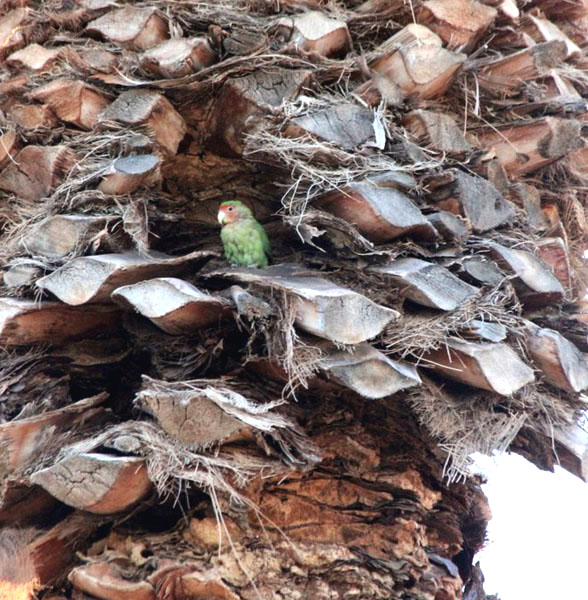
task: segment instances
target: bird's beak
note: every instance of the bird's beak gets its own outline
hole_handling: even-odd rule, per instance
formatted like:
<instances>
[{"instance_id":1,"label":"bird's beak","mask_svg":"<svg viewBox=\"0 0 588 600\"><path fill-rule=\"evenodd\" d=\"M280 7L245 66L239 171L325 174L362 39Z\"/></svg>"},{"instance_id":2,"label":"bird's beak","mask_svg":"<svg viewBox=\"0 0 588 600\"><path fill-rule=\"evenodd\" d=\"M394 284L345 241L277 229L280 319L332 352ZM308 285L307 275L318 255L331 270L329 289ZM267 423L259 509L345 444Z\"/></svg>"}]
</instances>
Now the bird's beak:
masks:
<instances>
[{"instance_id":1,"label":"bird's beak","mask_svg":"<svg viewBox=\"0 0 588 600\"><path fill-rule=\"evenodd\" d=\"M226 215L224 211L220 209L217 215L217 219L220 225L222 226L224 223L224 222Z\"/></svg>"}]
</instances>

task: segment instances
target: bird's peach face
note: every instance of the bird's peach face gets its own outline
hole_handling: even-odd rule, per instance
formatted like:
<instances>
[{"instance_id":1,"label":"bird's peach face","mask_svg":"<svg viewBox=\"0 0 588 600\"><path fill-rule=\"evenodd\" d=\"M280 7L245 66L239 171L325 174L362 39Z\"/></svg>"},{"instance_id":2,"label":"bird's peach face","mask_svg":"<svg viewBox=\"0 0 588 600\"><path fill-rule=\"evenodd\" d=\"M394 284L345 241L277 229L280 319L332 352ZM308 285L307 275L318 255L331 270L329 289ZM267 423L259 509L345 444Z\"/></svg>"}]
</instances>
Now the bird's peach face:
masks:
<instances>
[{"instance_id":1,"label":"bird's peach face","mask_svg":"<svg viewBox=\"0 0 588 600\"><path fill-rule=\"evenodd\" d=\"M224 225L235 221L237 216L237 212L233 205L221 205L218 212L217 218L220 225Z\"/></svg>"},{"instance_id":2,"label":"bird's peach face","mask_svg":"<svg viewBox=\"0 0 588 600\"><path fill-rule=\"evenodd\" d=\"M218 212L217 219L221 226L237 221L240 217L245 217L251 213L246 206L237 204L227 203L221 205Z\"/></svg>"}]
</instances>

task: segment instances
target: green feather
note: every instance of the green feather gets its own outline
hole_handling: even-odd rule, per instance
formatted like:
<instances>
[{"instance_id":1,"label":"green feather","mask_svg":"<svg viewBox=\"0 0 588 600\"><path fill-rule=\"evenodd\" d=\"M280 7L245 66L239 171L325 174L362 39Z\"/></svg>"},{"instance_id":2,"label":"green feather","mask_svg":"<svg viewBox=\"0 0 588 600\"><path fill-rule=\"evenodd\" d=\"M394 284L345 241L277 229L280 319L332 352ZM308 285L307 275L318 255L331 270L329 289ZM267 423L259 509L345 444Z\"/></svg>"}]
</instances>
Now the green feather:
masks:
<instances>
[{"instance_id":1,"label":"green feather","mask_svg":"<svg viewBox=\"0 0 588 600\"><path fill-rule=\"evenodd\" d=\"M224 226L221 231L221 236L227 260L235 265L249 267L253 266L263 268L268 266L271 255L271 249L269 240L267 235L261 224L252 217L248 217L237 221Z\"/></svg>"}]
</instances>

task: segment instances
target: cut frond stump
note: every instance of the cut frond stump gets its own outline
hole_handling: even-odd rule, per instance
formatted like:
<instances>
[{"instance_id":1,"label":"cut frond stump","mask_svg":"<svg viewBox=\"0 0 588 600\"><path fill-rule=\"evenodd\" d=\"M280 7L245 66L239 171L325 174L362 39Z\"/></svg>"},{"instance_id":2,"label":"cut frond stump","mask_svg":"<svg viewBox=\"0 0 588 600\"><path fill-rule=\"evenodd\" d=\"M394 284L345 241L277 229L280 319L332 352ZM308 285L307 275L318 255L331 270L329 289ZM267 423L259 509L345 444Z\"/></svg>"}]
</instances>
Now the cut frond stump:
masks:
<instances>
[{"instance_id":1,"label":"cut frond stump","mask_svg":"<svg viewBox=\"0 0 588 600\"><path fill-rule=\"evenodd\" d=\"M572 175L580 181L583 182L588 182L588 142L585 142L583 147L575 151L568 154L565 159L566 165ZM0 152L1 154L1 147Z\"/></svg>"},{"instance_id":2,"label":"cut frond stump","mask_svg":"<svg viewBox=\"0 0 588 600\"><path fill-rule=\"evenodd\" d=\"M208 251L197 251L181 257L173 257L157 252L146 254L130 251L125 253L80 257L68 263L59 269L37 281L37 285L40 289L51 293L67 304L76 305L110 300L110 295L116 288L154 277L177 274L189 268L196 270L208 261L215 253Z\"/></svg>"},{"instance_id":3,"label":"cut frond stump","mask_svg":"<svg viewBox=\"0 0 588 600\"><path fill-rule=\"evenodd\" d=\"M136 403L153 416L169 437L191 451L193 458L198 450L223 443L223 447L232 442L259 441L259 433L272 439L282 451L282 457L286 462L293 461L299 464L316 461L316 448L300 429L295 421L274 409L284 403L282 399L271 400L265 392L260 392L248 386L244 382L231 379L200 379L181 382L165 382L144 376L142 389L136 396ZM246 481L244 456L244 472L236 475Z\"/></svg>"},{"instance_id":4,"label":"cut frond stump","mask_svg":"<svg viewBox=\"0 0 588 600\"><path fill-rule=\"evenodd\" d=\"M490 287L494 287L500 284L505 277L505 275L496 264L497 263L478 256L464 258L461 264L463 272L463 277L468 281Z\"/></svg>"},{"instance_id":5,"label":"cut frond stump","mask_svg":"<svg viewBox=\"0 0 588 600\"><path fill-rule=\"evenodd\" d=\"M38 266L33 264L22 263L20 264L12 265L5 270L2 276L2 280L5 286L9 288L17 288L21 286L32 285L39 278L43 275L42 269Z\"/></svg>"},{"instance_id":6,"label":"cut frond stump","mask_svg":"<svg viewBox=\"0 0 588 600\"><path fill-rule=\"evenodd\" d=\"M103 333L115 330L120 325L120 310L110 307L92 306L80 311L56 302L37 302L30 300L11 298L0 298L0 343L9 346L33 344L57 344L98 333Z\"/></svg>"},{"instance_id":7,"label":"cut frond stump","mask_svg":"<svg viewBox=\"0 0 588 600\"><path fill-rule=\"evenodd\" d=\"M183 118L174 108L167 98L161 94L153 91L136 89L124 92L99 115L98 124L108 128L109 123L121 124L127 126L140 127L156 142L163 153L170 157L175 155L179 144L186 132L186 125Z\"/></svg>"},{"instance_id":8,"label":"cut frond stump","mask_svg":"<svg viewBox=\"0 0 588 600\"><path fill-rule=\"evenodd\" d=\"M434 201L439 198L437 205L444 210L460 215L466 218L474 232L483 232L493 229L510 221L515 216L515 207L487 180L479 176L469 174L459 170L449 170L444 173L442 182L438 186L432 181L430 199Z\"/></svg>"},{"instance_id":9,"label":"cut frond stump","mask_svg":"<svg viewBox=\"0 0 588 600\"><path fill-rule=\"evenodd\" d=\"M377 304L361 294L321 278L308 276L306 271L300 276L297 271L285 265L279 265L265 269L248 269L236 268L214 273L244 283L252 283L270 289L282 290L290 297L295 315L295 323L303 330L336 343L355 344L368 340L376 336L391 322L401 317L397 311Z\"/></svg>"},{"instance_id":10,"label":"cut frond stump","mask_svg":"<svg viewBox=\"0 0 588 600\"><path fill-rule=\"evenodd\" d=\"M51 259L60 259L77 252L83 251L99 234L107 229L108 225L117 219L117 217L104 215L100 216L78 215L55 215L42 221L25 234L21 241L21 246L30 256L41 256Z\"/></svg>"},{"instance_id":11,"label":"cut frond stump","mask_svg":"<svg viewBox=\"0 0 588 600\"><path fill-rule=\"evenodd\" d=\"M489 150L493 150L510 177L515 178L525 174L533 172L561 158L571 151L581 149L583 145L580 122L572 119L564 119L556 117L544 117L539 119L513 124L498 125L487 129L475 130L475 134L482 146Z\"/></svg>"},{"instance_id":12,"label":"cut frond stump","mask_svg":"<svg viewBox=\"0 0 588 600\"><path fill-rule=\"evenodd\" d=\"M279 69L259 70L245 76L227 78L218 97L214 103L214 111L208 131L207 145L219 155L238 156L243 154L246 136L254 132L263 125L263 118L282 105L284 101L293 100L312 82L312 72L308 70Z\"/></svg>"},{"instance_id":13,"label":"cut frond stump","mask_svg":"<svg viewBox=\"0 0 588 600\"><path fill-rule=\"evenodd\" d=\"M427 354L422 366L436 371L453 380L470 385L474 387L491 391L507 397L535 380L533 370L521 360L519 356L507 345L503 343L478 343L461 341L456 339L447 342L446 346Z\"/></svg>"},{"instance_id":14,"label":"cut frond stump","mask_svg":"<svg viewBox=\"0 0 588 600\"><path fill-rule=\"evenodd\" d=\"M84 49L80 49L74 54L68 52L67 59L70 64L85 73L96 74L111 74L115 72L119 64L119 56L112 52L98 47Z\"/></svg>"},{"instance_id":15,"label":"cut frond stump","mask_svg":"<svg viewBox=\"0 0 588 600\"><path fill-rule=\"evenodd\" d=\"M51 129L58 127L58 120L54 112L49 105L45 104L35 105L37 104L22 104L14 106L10 110L9 115L12 123L31 133L40 129Z\"/></svg>"},{"instance_id":16,"label":"cut frond stump","mask_svg":"<svg viewBox=\"0 0 588 600\"><path fill-rule=\"evenodd\" d=\"M18 526L20 527L37 521L39 516L46 511L51 512L59 505L58 501L43 489L38 486L25 484L10 477L6 477L0 495L0 523L3 527Z\"/></svg>"},{"instance_id":17,"label":"cut frond stump","mask_svg":"<svg viewBox=\"0 0 588 600\"><path fill-rule=\"evenodd\" d=\"M565 291L569 293L573 290L574 284L572 270L570 264L567 246L565 242L562 238L557 237L555 238L545 238L541 239L536 242L536 254L542 261L552 269L553 273L563 286Z\"/></svg>"},{"instance_id":18,"label":"cut frond stump","mask_svg":"<svg viewBox=\"0 0 588 600\"><path fill-rule=\"evenodd\" d=\"M311 112L302 116L294 118L289 122L283 133L285 137L296 138L308 135L330 143L335 144L346 150L352 150L359 147L369 141L376 143L374 125L374 113L369 109L349 103L341 103L327 109Z\"/></svg>"},{"instance_id":19,"label":"cut frond stump","mask_svg":"<svg viewBox=\"0 0 588 600\"><path fill-rule=\"evenodd\" d=\"M566 49L566 58L576 57L581 55L582 51L579 46L572 41L555 23L541 16L532 14L530 11L521 22L521 26L519 30L523 35L528 35L537 43L555 41L561 41L565 43Z\"/></svg>"},{"instance_id":20,"label":"cut frond stump","mask_svg":"<svg viewBox=\"0 0 588 600\"><path fill-rule=\"evenodd\" d=\"M93 598L102 598L116 600L155 600L155 591L152 585L146 581L131 581L123 575L123 571L114 563L98 561L73 568L68 575L68 579L75 589L88 594Z\"/></svg>"},{"instance_id":21,"label":"cut frond stump","mask_svg":"<svg viewBox=\"0 0 588 600\"><path fill-rule=\"evenodd\" d=\"M397 32L376 48L376 54L384 54L387 52L391 52L398 48L403 47L408 48L413 46L430 45L438 47L442 47L443 43L440 37L429 28L421 24L414 23L410 23Z\"/></svg>"},{"instance_id":22,"label":"cut frond stump","mask_svg":"<svg viewBox=\"0 0 588 600\"><path fill-rule=\"evenodd\" d=\"M370 240L378 243L387 242L401 236L405 236L430 240L437 238L436 230L422 214L420 210L409 197L398 189L378 186L368 181L356 183L329 193L316 199L316 205L355 226L359 232Z\"/></svg>"},{"instance_id":23,"label":"cut frond stump","mask_svg":"<svg viewBox=\"0 0 588 600\"><path fill-rule=\"evenodd\" d=\"M577 464L574 469L565 464L565 468L579 477L588 483L588 432L576 423L563 427L557 427L553 429L553 433L550 431L546 433L550 436L553 435L554 439L576 458Z\"/></svg>"},{"instance_id":24,"label":"cut frond stump","mask_svg":"<svg viewBox=\"0 0 588 600\"><path fill-rule=\"evenodd\" d=\"M542 328L530 324L527 331L527 346L530 354L540 369L546 381L559 388L574 393L585 391L588 387L588 361L574 344L552 329Z\"/></svg>"},{"instance_id":25,"label":"cut frond stump","mask_svg":"<svg viewBox=\"0 0 588 600\"><path fill-rule=\"evenodd\" d=\"M515 183L510 186L510 191L514 201L523 209L528 224L533 230L544 231L548 229L548 224L547 219L542 211L540 194L536 187L522 183L518 184Z\"/></svg>"},{"instance_id":26,"label":"cut frond stump","mask_svg":"<svg viewBox=\"0 0 588 600\"><path fill-rule=\"evenodd\" d=\"M61 78L52 81L30 93L33 99L40 100L47 103L61 120L87 130L91 130L97 122L99 114L105 109L109 102L102 94L99 89L79 80L72 80L65 78Z\"/></svg>"},{"instance_id":27,"label":"cut frond stump","mask_svg":"<svg viewBox=\"0 0 588 600\"><path fill-rule=\"evenodd\" d=\"M203 574L196 572L181 574L180 580L181 584L181 589L194 598L202 597L203 598L212 598L220 600L240 600L238 595L227 584L220 575L214 573L208 574Z\"/></svg>"},{"instance_id":28,"label":"cut frond stump","mask_svg":"<svg viewBox=\"0 0 588 600\"><path fill-rule=\"evenodd\" d=\"M504 94L508 92L514 93L524 83L544 75L565 61L567 52L565 43L560 41L554 41L535 45L515 53L498 59L484 66L480 71L479 75L480 85L489 90L499 94Z\"/></svg>"},{"instance_id":29,"label":"cut frond stump","mask_svg":"<svg viewBox=\"0 0 588 600\"><path fill-rule=\"evenodd\" d=\"M169 37L169 29L167 21L156 8L128 6L117 10L112 10L103 16L88 23L86 31L92 34L98 34L110 41L121 46L141 50L149 49L161 43Z\"/></svg>"},{"instance_id":30,"label":"cut frond stump","mask_svg":"<svg viewBox=\"0 0 588 600\"><path fill-rule=\"evenodd\" d=\"M9 67L18 68L24 68L40 72L49 69L59 58L62 52L61 48L50 49L35 43L33 43L20 50L13 53L6 59L6 63Z\"/></svg>"},{"instance_id":31,"label":"cut frond stump","mask_svg":"<svg viewBox=\"0 0 588 600\"><path fill-rule=\"evenodd\" d=\"M167 40L158 45L143 52L140 58L141 67L150 73L160 77L169 78L179 78L198 71L214 63L217 59L217 55L206 38L197 38L184 38Z\"/></svg>"},{"instance_id":32,"label":"cut frond stump","mask_svg":"<svg viewBox=\"0 0 588 600\"><path fill-rule=\"evenodd\" d=\"M119 456L97 453L81 453L66 457L55 464L32 474L30 478L31 482L41 486L60 501L75 508L97 514L113 514L129 508L146 496L151 487L146 465L142 459L134 457Z\"/></svg>"},{"instance_id":33,"label":"cut frond stump","mask_svg":"<svg viewBox=\"0 0 588 600\"><path fill-rule=\"evenodd\" d=\"M544 306L556 302L562 301L565 295L565 290L560 282L545 263L531 252L506 247L494 242L488 242L492 257L507 271L517 276L514 281L519 299L526 305L531 307Z\"/></svg>"},{"instance_id":34,"label":"cut frond stump","mask_svg":"<svg viewBox=\"0 0 588 600\"><path fill-rule=\"evenodd\" d=\"M140 154L117 159L113 162L97 189L105 194L122 195L131 193L141 186L156 170L160 163L160 159L156 155L150 154Z\"/></svg>"},{"instance_id":35,"label":"cut frond stump","mask_svg":"<svg viewBox=\"0 0 588 600\"><path fill-rule=\"evenodd\" d=\"M516 24L520 16L520 11L517 4L516 0L498 0L496 7L497 8L500 20L510 24Z\"/></svg>"},{"instance_id":36,"label":"cut frond stump","mask_svg":"<svg viewBox=\"0 0 588 600\"><path fill-rule=\"evenodd\" d=\"M327 212L311 208L306 210L301 216L289 216L283 218L284 223L296 230L297 234L307 243L320 248L320 241L328 239L338 248L360 253L374 253L374 244L358 232L355 226L348 221L337 217Z\"/></svg>"},{"instance_id":37,"label":"cut frond stump","mask_svg":"<svg viewBox=\"0 0 588 600\"><path fill-rule=\"evenodd\" d=\"M431 223L441 238L446 241L459 243L466 240L469 236L469 232L464 219L446 211L439 211L426 215L427 220Z\"/></svg>"},{"instance_id":38,"label":"cut frond stump","mask_svg":"<svg viewBox=\"0 0 588 600\"><path fill-rule=\"evenodd\" d=\"M215 391L214 387L210 387L203 390L196 389L170 390L154 392L147 388L140 392L137 397L139 405L154 417L164 431L173 439L188 447L199 448L229 440L234 441L252 439L251 426L222 409L222 395Z\"/></svg>"},{"instance_id":39,"label":"cut frond stump","mask_svg":"<svg viewBox=\"0 0 588 600\"><path fill-rule=\"evenodd\" d=\"M337 19L332 18L321 12L315 11L310 11L291 17L282 17L274 26L275 34L278 39L290 45L295 49L299 48L307 52L327 57L341 57L351 50L351 38L346 23Z\"/></svg>"},{"instance_id":40,"label":"cut frond stump","mask_svg":"<svg viewBox=\"0 0 588 600\"><path fill-rule=\"evenodd\" d=\"M53 434L57 431L71 428L78 424L87 422L94 415L102 411L98 407L107 399L108 394L102 393L96 396L84 399L64 407L35 416L14 420L0 425L0 460L7 473L14 473L22 470L27 464L31 457L41 450Z\"/></svg>"},{"instance_id":41,"label":"cut frond stump","mask_svg":"<svg viewBox=\"0 0 588 600\"><path fill-rule=\"evenodd\" d=\"M418 22L429 27L440 36L450 50L456 49L467 51L471 49L486 32L493 23L497 15L496 9L491 6L472 0L452 0L448 2L441 0L425 0L418 12Z\"/></svg>"},{"instance_id":42,"label":"cut frond stump","mask_svg":"<svg viewBox=\"0 0 588 600\"><path fill-rule=\"evenodd\" d=\"M402 258L382 266L372 267L370 270L381 275L387 280L400 289L401 295L418 304L442 310L454 310L466 300L474 298L479 294L479 290L461 280L444 267L415 258Z\"/></svg>"},{"instance_id":43,"label":"cut frond stump","mask_svg":"<svg viewBox=\"0 0 588 600\"><path fill-rule=\"evenodd\" d=\"M423 26L414 24L406 27L388 40L375 50L377 56L369 65L370 69L388 79L400 88L405 95L410 98L428 99L440 96L448 89L455 75L466 59L466 54L453 52L442 47L442 41L438 36Z\"/></svg>"},{"instance_id":44,"label":"cut frond stump","mask_svg":"<svg viewBox=\"0 0 588 600\"><path fill-rule=\"evenodd\" d=\"M113 299L124 306L131 307L166 332L172 334L181 334L216 324L231 314L231 305L227 300L204 293L189 283L175 278L155 278L116 289L112 294Z\"/></svg>"},{"instance_id":45,"label":"cut frond stump","mask_svg":"<svg viewBox=\"0 0 588 600\"><path fill-rule=\"evenodd\" d=\"M391 359L367 343L362 343L352 348L348 351L334 350L326 353L324 358L320 362L320 367L330 378L366 398L377 399L392 395L401 390L421 384L421 380L414 365L404 361L397 361Z\"/></svg>"},{"instance_id":46,"label":"cut frond stump","mask_svg":"<svg viewBox=\"0 0 588 600\"><path fill-rule=\"evenodd\" d=\"M431 111L419 109L411 112L406 115L402 122L409 132L421 142L436 151L454 154L462 154L470 152L472 148L463 135L463 134L452 117L448 115Z\"/></svg>"},{"instance_id":47,"label":"cut frond stump","mask_svg":"<svg viewBox=\"0 0 588 600\"><path fill-rule=\"evenodd\" d=\"M69 149L64 145L56 146L43 146L29 145L22 149L14 158L14 162L9 162L0 174L0 189L14 194L27 200L39 200L48 195L72 168L75 162L75 158Z\"/></svg>"}]
</instances>

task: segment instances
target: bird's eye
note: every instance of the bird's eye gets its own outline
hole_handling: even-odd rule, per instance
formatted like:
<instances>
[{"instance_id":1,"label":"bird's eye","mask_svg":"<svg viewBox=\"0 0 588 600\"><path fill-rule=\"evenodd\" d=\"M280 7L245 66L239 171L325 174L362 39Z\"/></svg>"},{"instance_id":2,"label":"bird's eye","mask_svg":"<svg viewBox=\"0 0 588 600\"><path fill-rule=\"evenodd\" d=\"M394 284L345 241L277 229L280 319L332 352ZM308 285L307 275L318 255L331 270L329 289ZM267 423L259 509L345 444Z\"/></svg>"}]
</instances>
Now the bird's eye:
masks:
<instances>
[{"instance_id":1,"label":"bird's eye","mask_svg":"<svg viewBox=\"0 0 588 600\"><path fill-rule=\"evenodd\" d=\"M233 210L233 207L229 207L228 210L229 212Z\"/></svg>"}]
</instances>

